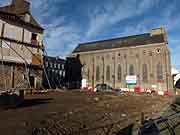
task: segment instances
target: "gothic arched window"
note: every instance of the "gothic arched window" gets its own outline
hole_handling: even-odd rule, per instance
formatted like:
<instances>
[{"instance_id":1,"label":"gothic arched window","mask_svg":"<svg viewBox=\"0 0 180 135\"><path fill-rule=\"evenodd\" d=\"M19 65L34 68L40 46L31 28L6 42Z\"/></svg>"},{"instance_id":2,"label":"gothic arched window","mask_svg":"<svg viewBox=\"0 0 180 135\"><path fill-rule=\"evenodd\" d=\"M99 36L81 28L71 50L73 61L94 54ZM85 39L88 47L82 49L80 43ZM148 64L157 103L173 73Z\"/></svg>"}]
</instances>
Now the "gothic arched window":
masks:
<instances>
[{"instance_id":1,"label":"gothic arched window","mask_svg":"<svg viewBox=\"0 0 180 135\"><path fill-rule=\"evenodd\" d=\"M106 67L106 80L109 81L110 79L110 66L108 64Z\"/></svg>"},{"instance_id":2,"label":"gothic arched window","mask_svg":"<svg viewBox=\"0 0 180 135\"><path fill-rule=\"evenodd\" d=\"M100 67L98 66L96 66L96 80L99 81L100 79Z\"/></svg>"},{"instance_id":3,"label":"gothic arched window","mask_svg":"<svg viewBox=\"0 0 180 135\"><path fill-rule=\"evenodd\" d=\"M121 77L122 73L121 70L121 65L119 63L117 71L118 73L118 81L121 81Z\"/></svg>"},{"instance_id":4,"label":"gothic arched window","mask_svg":"<svg viewBox=\"0 0 180 135\"><path fill-rule=\"evenodd\" d=\"M162 66L159 62L157 65L157 80L162 80L163 79L163 75Z\"/></svg>"},{"instance_id":5,"label":"gothic arched window","mask_svg":"<svg viewBox=\"0 0 180 135\"><path fill-rule=\"evenodd\" d=\"M143 74L142 79L143 77L143 82L147 82L148 80L148 73L147 64L143 64L143 68L142 71L143 69Z\"/></svg>"},{"instance_id":6,"label":"gothic arched window","mask_svg":"<svg viewBox=\"0 0 180 135\"><path fill-rule=\"evenodd\" d=\"M131 64L129 68L129 75L135 75L134 68L135 67Z\"/></svg>"}]
</instances>

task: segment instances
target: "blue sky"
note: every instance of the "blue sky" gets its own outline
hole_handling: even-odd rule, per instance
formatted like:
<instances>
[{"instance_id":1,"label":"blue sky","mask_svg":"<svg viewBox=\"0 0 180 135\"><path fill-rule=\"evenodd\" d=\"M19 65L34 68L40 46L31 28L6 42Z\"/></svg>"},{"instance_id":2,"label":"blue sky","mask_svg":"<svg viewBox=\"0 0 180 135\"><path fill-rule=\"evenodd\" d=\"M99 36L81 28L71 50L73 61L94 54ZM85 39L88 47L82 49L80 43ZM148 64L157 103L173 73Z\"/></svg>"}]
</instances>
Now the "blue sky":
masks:
<instances>
[{"instance_id":1,"label":"blue sky","mask_svg":"<svg viewBox=\"0 0 180 135\"><path fill-rule=\"evenodd\" d=\"M169 47L171 52L172 65L175 67L180 69L180 60L179 62L180 54L180 0L28 0L31 2L31 6L32 12L35 17L45 29L44 40L48 54L54 56L61 56L65 57L67 55L80 43L90 41L112 38L143 33L148 31L153 28L163 26L166 28L169 43ZM11 0L0 0L0 4L7 4Z\"/></svg>"}]
</instances>

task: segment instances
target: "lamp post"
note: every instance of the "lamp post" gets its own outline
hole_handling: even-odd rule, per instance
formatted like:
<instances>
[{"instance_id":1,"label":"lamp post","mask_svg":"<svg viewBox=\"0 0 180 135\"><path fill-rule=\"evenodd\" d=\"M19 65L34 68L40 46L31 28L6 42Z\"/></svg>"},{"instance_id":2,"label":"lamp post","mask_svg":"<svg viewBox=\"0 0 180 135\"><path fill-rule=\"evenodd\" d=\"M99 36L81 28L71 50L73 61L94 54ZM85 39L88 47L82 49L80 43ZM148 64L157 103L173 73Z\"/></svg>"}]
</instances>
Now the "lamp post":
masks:
<instances>
[{"instance_id":1,"label":"lamp post","mask_svg":"<svg viewBox=\"0 0 180 135\"><path fill-rule=\"evenodd\" d=\"M115 71L116 69L115 68L116 64L115 66L115 52L114 55L112 59L113 59L114 67L113 82L113 86L115 89L115 80L116 82L115 78L116 80Z\"/></svg>"},{"instance_id":2,"label":"lamp post","mask_svg":"<svg viewBox=\"0 0 180 135\"><path fill-rule=\"evenodd\" d=\"M92 71L93 69L92 74L92 85L94 88L94 56L92 59Z\"/></svg>"},{"instance_id":3,"label":"lamp post","mask_svg":"<svg viewBox=\"0 0 180 135\"><path fill-rule=\"evenodd\" d=\"M102 57L102 61L103 65L102 64L103 68L103 72L102 70L103 76L102 74L103 85L105 83L104 78L104 57Z\"/></svg>"}]
</instances>

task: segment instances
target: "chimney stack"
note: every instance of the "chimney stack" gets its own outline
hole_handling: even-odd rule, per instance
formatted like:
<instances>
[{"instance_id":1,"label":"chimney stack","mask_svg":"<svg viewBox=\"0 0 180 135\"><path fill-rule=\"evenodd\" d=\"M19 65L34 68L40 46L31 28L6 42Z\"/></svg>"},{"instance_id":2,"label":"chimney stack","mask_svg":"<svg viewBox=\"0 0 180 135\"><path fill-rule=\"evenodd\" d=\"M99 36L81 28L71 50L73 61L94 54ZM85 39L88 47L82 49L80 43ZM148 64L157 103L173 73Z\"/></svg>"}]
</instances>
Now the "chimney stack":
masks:
<instances>
[{"instance_id":1,"label":"chimney stack","mask_svg":"<svg viewBox=\"0 0 180 135\"><path fill-rule=\"evenodd\" d=\"M12 5L16 11L21 11L28 12L30 8L30 3L28 1L24 0L12 0Z\"/></svg>"}]
</instances>

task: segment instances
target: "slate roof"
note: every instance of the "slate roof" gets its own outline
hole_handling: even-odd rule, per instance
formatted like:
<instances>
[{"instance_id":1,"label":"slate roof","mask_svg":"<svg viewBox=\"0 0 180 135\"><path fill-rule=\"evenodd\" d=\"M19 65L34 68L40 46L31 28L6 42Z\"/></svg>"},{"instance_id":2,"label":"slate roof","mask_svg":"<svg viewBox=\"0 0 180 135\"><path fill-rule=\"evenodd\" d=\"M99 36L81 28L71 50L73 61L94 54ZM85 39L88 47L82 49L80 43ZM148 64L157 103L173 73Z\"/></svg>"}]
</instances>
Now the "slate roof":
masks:
<instances>
[{"instance_id":1,"label":"slate roof","mask_svg":"<svg viewBox=\"0 0 180 135\"><path fill-rule=\"evenodd\" d=\"M18 23L23 21L25 23L35 27L36 28L43 30L44 30L40 25L34 18L31 14L30 9L29 10L30 3L24 0L13 0L11 4L7 6L1 7L0 8L0 16L3 20L6 15L6 20L7 18L14 22ZM30 16L30 22L25 22L24 19L26 13L28 13ZM13 19L15 20L12 20Z\"/></svg>"},{"instance_id":2,"label":"slate roof","mask_svg":"<svg viewBox=\"0 0 180 135\"><path fill-rule=\"evenodd\" d=\"M84 52L91 51L101 50L117 48L128 47L139 46L144 45L157 43L161 43L165 42L164 36L163 34L157 35L153 35L152 37L150 33L146 33L144 34L136 35L124 37L117 38L105 40L98 41L85 43L82 43L77 46L73 52L74 53Z\"/></svg>"},{"instance_id":3,"label":"slate roof","mask_svg":"<svg viewBox=\"0 0 180 135\"><path fill-rule=\"evenodd\" d=\"M54 61L60 63L65 63L65 60L61 58L57 57L48 56L44 56L44 61L52 61L53 62Z\"/></svg>"}]
</instances>

